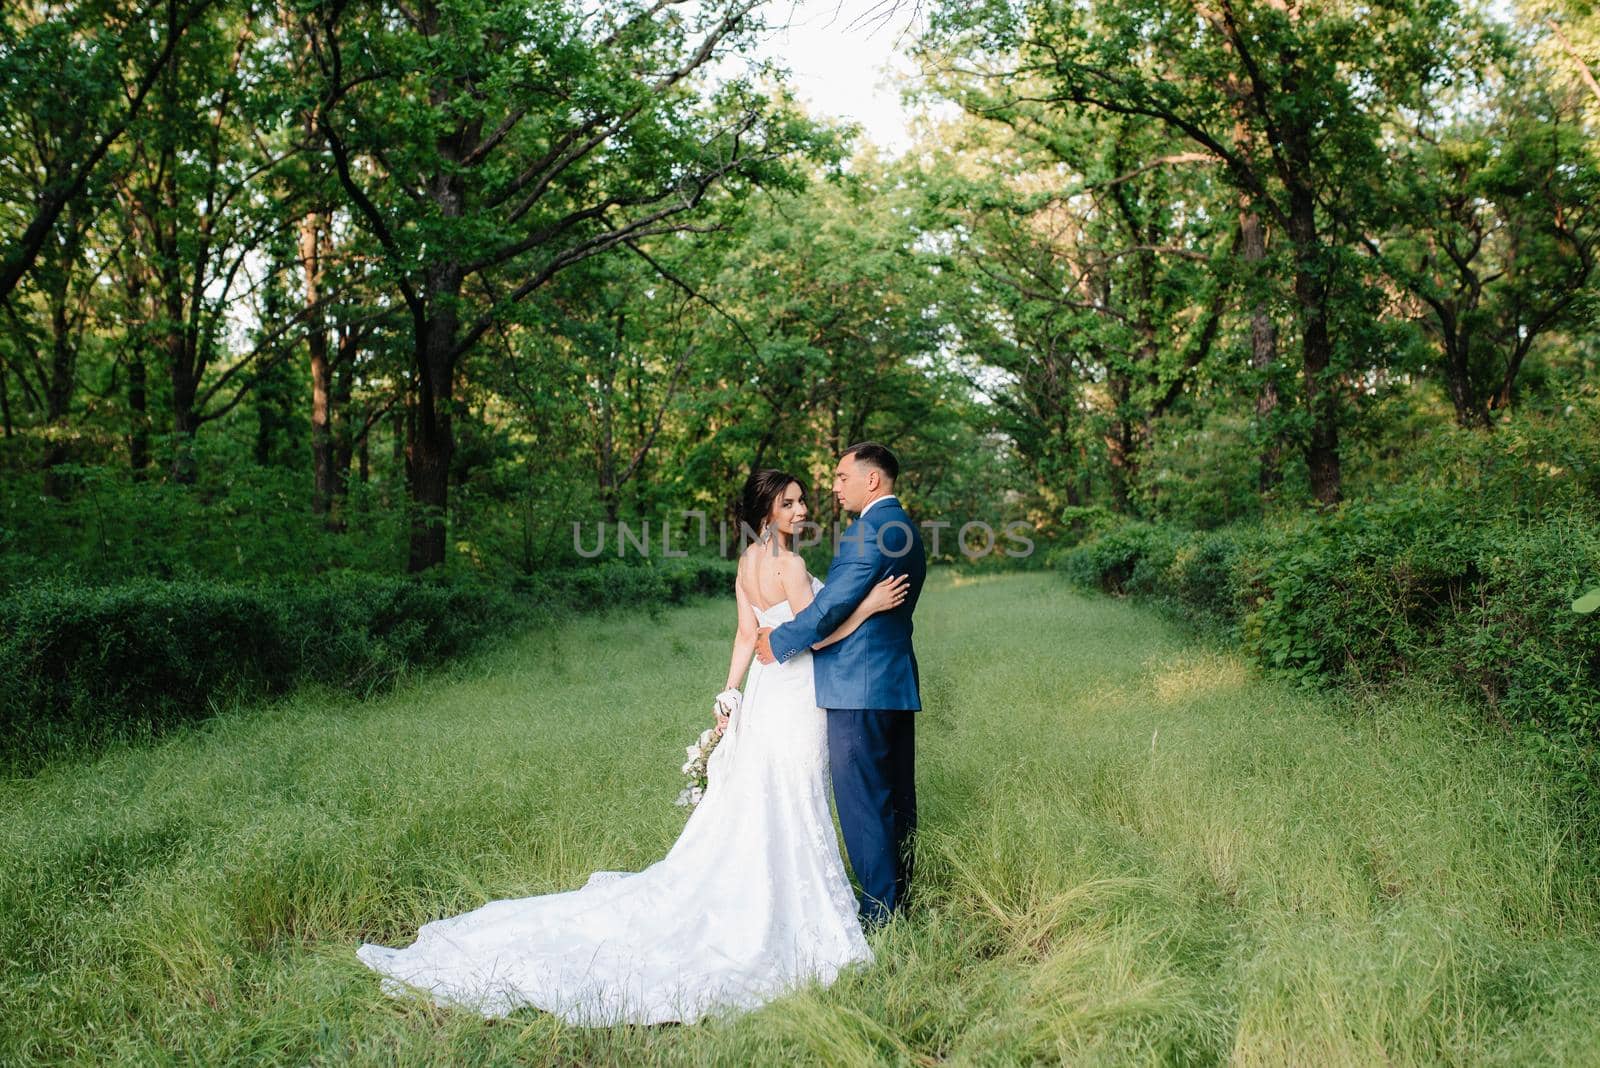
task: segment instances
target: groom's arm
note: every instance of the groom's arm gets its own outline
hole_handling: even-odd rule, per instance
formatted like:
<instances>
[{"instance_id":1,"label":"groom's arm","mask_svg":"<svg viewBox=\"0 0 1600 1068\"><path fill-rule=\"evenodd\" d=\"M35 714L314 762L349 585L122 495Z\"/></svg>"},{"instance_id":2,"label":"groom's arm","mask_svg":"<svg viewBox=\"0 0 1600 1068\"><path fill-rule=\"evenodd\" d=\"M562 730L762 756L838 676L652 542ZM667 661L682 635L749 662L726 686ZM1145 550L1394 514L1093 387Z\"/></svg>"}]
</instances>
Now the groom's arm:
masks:
<instances>
[{"instance_id":1,"label":"groom's arm","mask_svg":"<svg viewBox=\"0 0 1600 1068\"><path fill-rule=\"evenodd\" d=\"M791 621L781 624L766 636L775 661L784 662L801 650L809 648L837 629L868 594L875 581L877 558L875 547L865 537L859 542L846 545L831 563L826 583L816 598Z\"/></svg>"}]
</instances>

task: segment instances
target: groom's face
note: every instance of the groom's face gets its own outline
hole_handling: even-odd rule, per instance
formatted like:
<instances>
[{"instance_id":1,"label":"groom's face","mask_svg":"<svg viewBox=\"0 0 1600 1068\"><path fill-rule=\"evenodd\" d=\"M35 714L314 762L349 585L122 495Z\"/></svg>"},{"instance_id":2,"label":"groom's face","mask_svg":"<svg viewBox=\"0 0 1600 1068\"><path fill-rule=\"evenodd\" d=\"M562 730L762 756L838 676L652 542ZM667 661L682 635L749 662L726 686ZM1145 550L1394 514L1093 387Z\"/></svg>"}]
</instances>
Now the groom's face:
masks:
<instances>
[{"instance_id":1,"label":"groom's face","mask_svg":"<svg viewBox=\"0 0 1600 1068\"><path fill-rule=\"evenodd\" d=\"M833 491L842 508L849 511L859 513L875 488L869 484L871 469L858 463L852 454L841 459L836 468Z\"/></svg>"}]
</instances>

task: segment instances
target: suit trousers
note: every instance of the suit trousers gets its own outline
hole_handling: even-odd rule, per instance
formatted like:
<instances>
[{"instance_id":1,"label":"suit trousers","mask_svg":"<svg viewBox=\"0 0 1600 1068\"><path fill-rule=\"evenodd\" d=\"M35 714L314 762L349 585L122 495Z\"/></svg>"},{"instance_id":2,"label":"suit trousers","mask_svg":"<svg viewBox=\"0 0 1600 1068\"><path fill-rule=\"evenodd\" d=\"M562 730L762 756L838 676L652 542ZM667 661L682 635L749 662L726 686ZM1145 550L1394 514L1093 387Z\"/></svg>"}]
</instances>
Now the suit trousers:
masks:
<instances>
[{"instance_id":1,"label":"suit trousers","mask_svg":"<svg viewBox=\"0 0 1600 1068\"><path fill-rule=\"evenodd\" d=\"M916 824L914 757L915 711L904 710L862 709L827 709L827 725L830 771L840 824L851 866L861 887L859 906L864 924L876 926L902 907L912 874L911 840Z\"/></svg>"}]
</instances>

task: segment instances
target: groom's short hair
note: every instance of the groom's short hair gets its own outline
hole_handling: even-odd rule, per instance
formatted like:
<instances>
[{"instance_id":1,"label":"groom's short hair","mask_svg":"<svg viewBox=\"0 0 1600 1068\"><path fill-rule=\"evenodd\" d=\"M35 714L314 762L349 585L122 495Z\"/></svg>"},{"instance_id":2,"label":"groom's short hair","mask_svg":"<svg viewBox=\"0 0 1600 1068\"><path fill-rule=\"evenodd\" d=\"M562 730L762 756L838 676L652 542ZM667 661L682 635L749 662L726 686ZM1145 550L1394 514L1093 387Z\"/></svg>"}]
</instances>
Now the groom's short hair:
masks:
<instances>
[{"instance_id":1,"label":"groom's short hair","mask_svg":"<svg viewBox=\"0 0 1600 1068\"><path fill-rule=\"evenodd\" d=\"M867 441L850 446L843 455L848 457L853 455L858 463L866 464L880 470L891 482L897 478L899 470L899 464L893 453L885 446L875 442Z\"/></svg>"}]
</instances>

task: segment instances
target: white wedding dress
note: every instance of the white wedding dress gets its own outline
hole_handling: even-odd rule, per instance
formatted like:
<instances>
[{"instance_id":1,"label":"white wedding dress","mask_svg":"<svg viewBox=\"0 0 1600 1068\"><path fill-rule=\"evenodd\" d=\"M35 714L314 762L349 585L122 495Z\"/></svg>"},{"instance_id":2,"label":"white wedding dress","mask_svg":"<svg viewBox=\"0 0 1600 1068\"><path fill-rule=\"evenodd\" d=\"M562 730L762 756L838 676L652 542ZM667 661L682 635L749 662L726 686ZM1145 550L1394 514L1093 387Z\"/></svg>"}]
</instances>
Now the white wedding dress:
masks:
<instances>
[{"instance_id":1,"label":"white wedding dress","mask_svg":"<svg viewBox=\"0 0 1600 1068\"><path fill-rule=\"evenodd\" d=\"M813 979L826 986L847 964L872 961L839 849L828 803L825 713L815 703L812 656L808 650L781 664L752 663L741 705L709 761L705 794L666 857L638 873L596 872L580 890L489 902L476 910L422 925L415 943L402 949L363 943L356 956L383 976L381 988L393 996L420 989L434 1000L497 1018L528 1004L552 1012L572 1024L591 1026L695 1021L710 1013L750 1009ZM795 618L786 600L767 610L754 608L760 625L769 627Z\"/></svg>"}]
</instances>

